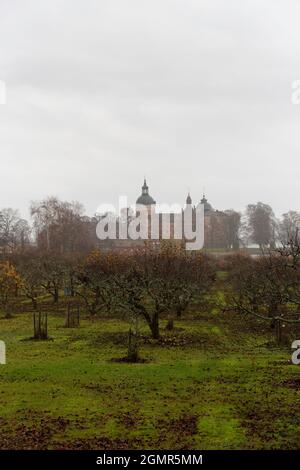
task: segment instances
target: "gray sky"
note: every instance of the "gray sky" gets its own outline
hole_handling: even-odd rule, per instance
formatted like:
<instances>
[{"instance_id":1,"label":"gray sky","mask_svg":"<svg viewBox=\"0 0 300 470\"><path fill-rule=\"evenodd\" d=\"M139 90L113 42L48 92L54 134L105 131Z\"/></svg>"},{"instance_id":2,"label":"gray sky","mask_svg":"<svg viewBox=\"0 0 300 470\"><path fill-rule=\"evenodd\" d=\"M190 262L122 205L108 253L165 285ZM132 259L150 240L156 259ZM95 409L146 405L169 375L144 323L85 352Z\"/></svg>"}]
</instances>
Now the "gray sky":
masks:
<instances>
[{"instance_id":1,"label":"gray sky","mask_svg":"<svg viewBox=\"0 0 300 470\"><path fill-rule=\"evenodd\" d=\"M115 202L118 196L125 194L134 203L146 174L151 194L158 202L184 202L188 188L195 202L199 202L204 187L209 201L218 209L234 208L243 209L247 203L261 200L272 205L277 214L293 209L300 209L300 106L291 105L291 82L300 78L300 0L4 0L0 0L0 79L5 80L7 88L7 105L0 105L0 151L1 167L0 206L19 208L26 217L29 202L52 194L67 200L80 200L91 215L102 202Z\"/></svg>"}]
</instances>

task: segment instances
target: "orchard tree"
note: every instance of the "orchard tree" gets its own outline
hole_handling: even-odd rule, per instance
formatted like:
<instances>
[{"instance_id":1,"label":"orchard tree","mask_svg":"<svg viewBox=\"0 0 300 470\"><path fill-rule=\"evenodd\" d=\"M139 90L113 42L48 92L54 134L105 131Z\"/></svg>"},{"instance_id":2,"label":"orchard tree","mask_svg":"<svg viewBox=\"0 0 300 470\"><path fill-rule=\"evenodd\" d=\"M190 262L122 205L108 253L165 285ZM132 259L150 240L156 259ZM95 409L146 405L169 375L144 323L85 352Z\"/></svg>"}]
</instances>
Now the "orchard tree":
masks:
<instances>
[{"instance_id":1,"label":"orchard tree","mask_svg":"<svg viewBox=\"0 0 300 470\"><path fill-rule=\"evenodd\" d=\"M59 298L59 291L63 288L66 275L66 266L64 260L62 256L51 253L44 254L40 254L37 261L37 271L40 277L40 284L43 289L52 296L54 303L58 304Z\"/></svg>"},{"instance_id":2,"label":"orchard tree","mask_svg":"<svg viewBox=\"0 0 300 470\"><path fill-rule=\"evenodd\" d=\"M17 268L22 278L22 290L27 298L31 301L33 307L36 311L38 307L38 297L41 293L42 288L41 286L42 280L41 263L41 259L39 255L35 249L31 248L21 253L17 253L12 256L13 261Z\"/></svg>"},{"instance_id":3,"label":"orchard tree","mask_svg":"<svg viewBox=\"0 0 300 470\"><path fill-rule=\"evenodd\" d=\"M122 270L122 274L117 280L123 299L123 305L135 315L142 317L148 325L153 338L159 338L159 321L163 313L176 313L179 317L196 295L200 296L207 292L213 281L214 275L205 258L190 254L178 247L166 244L159 247L147 246L143 249L137 251L127 257L126 268Z\"/></svg>"},{"instance_id":4,"label":"orchard tree","mask_svg":"<svg viewBox=\"0 0 300 470\"><path fill-rule=\"evenodd\" d=\"M269 254L255 259L245 255L237 255L232 258L228 277L229 293L228 297L230 306L242 313L246 313L263 318L274 318L286 312L288 297L288 287L291 280L290 273L286 268L284 259L271 251Z\"/></svg>"},{"instance_id":5,"label":"orchard tree","mask_svg":"<svg viewBox=\"0 0 300 470\"><path fill-rule=\"evenodd\" d=\"M169 292L168 302L165 309L171 313L176 313L176 317L181 317L193 300L197 300L198 304L207 305L207 298L214 283L215 279L215 266L211 259L206 255L200 252L192 253L188 251L181 245L175 244L171 242L165 242L161 247L159 257L159 263L164 263L167 269L165 269L166 288Z\"/></svg>"},{"instance_id":6,"label":"orchard tree","mask_svg":"<svg viewBox=\"0 0 300 470\"><path fill-rule=\"evenodd\" d=\"M73 297L76 295L76 289L78 284L77 273L78 275L79 266L81 266L84 261L84 256L80 253L69 253L64 256L65 273L64 286L67 290L69 295Z\"/></svg>"},{"instance_id":7,"label":"orchard tree","mask_svg":"<svg viewBox=\"0 0 300 470\"><path fill-rule=\"evenodd\" d=\"M10 316L8 309L11 299L16 296L17 291L22 285L22 281L21 277L13 265L8 262L0 263L0 300L1 306L5 313L6 318L9 318Z\"/></svg>"},{"instance_id":8,"label":"orchard tree","mask_svg":"<svg viewBox=\"0 0 300 470\"><path fill-rule=\"evenodd\" d=\"M230 266L228 270L229 275L227 281L226 297L228 307L243 314L250 315L264 321L269 321L271 325L276 327L275 329L278 342L281 340L281 327L283 322L287 324L293 324L300 323L298 311L300 303L300 246L298 242L294 240L293 243L289 243L275 250L271 250L265 255L255 259L248 256L238 255L231 259Z\"/></svg>"},{"instance_id":9,"label":"orchard tree","mask_svg":"<svg viewBox=\"0 0 300 470\"><path fill-rule=\"evenodd\" d=\"M87 257L85 261L77 266L74 271L74 276L75 282L74 287L76 294L83 299L90 314L94 316L99 313L104 309L111 311L116 302L117 297L116 292L118 286L115 281L116 277L120 275L121 263L122 257L113 252L105 253L98 251L92 251Z\"/></svg>"}]
</instances>

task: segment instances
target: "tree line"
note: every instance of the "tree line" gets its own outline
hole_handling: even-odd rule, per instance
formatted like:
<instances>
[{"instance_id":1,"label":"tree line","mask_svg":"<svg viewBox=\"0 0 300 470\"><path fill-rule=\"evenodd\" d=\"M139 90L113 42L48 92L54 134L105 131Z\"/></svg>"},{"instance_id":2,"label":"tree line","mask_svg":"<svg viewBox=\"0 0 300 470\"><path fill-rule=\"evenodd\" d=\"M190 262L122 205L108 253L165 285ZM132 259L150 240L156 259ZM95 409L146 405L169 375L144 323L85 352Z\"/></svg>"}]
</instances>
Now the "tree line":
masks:
<instances>
[{"instance_id":1,"label":"tree line","mask_svg":"<svg viewBox=\"0 0 300 470\"><path fill-rule=\"evenodd\" d=\"M10 208L0 209L0 254L4 254L22 250L30 245L44 251L62 253L86 253L98 247L99 242L96 235L96 228L100 215L87 216L82 205L78 202L70 202L62 201L55 197L49 197L39 201L33 202L30 207L31 222L20 217L18 211ZM269 205L259 202L247 206L243 214L232 210L225 211L226 221L224 228L228 246L234 249L240 247L256 244L261 248L276 246L278 242L285 241L298 229L300 224L300 212L290 211L277 220L272 209Z\"/></svg>"}]
</instances>

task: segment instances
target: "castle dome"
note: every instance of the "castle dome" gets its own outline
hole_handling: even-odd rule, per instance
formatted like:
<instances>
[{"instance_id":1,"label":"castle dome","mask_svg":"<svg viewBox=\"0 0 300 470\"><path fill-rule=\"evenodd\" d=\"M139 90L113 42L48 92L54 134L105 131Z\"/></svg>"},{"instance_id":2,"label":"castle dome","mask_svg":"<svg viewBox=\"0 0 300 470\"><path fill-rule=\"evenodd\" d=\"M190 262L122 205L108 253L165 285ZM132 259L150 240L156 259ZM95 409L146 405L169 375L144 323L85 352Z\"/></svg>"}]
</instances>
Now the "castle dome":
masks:
<instances>
[{"instance_id":1,"label":"castle dome","mask_svg":"<svg viewBox=\"0 0 300 470\"><path fill-rule=\"evenodd\" d=\"M200 203L204 205L204 213L213 211L213 209L211 205L206 198L204 194L203 193L203 197L200 202Z\"/></svg>"},{"instance_id":2,"label":"castle dome","mask_svg":"<svg viewBox=\"0 0 300 470\"><path fill-rule=\"evenodd\" d=\"M155 205L156 203L156 201L150 196L148 191L149 189L149 188L146 182L146 179L144 179L144 183L142 187L142 193L138 198L136 201L136 204L139 205L147 205L145 206Z\"/></svg>"}]
</instances>

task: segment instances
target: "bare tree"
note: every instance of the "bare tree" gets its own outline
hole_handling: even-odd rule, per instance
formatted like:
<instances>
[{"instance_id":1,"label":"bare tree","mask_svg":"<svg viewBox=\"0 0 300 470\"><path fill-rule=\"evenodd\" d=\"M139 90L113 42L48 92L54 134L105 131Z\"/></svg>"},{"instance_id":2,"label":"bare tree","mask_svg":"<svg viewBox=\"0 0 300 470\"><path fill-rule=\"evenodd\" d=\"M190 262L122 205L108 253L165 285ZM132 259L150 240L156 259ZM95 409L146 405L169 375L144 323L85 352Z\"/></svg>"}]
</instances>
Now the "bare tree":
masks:
<instances>
[{"instance_id":1,"label":"bare tree","mask_svg":"<svg viewBox=\"0 0 300 470\"><path fill-rule=\"evenodd\" d=\"M64 260L61 255L56 255L52 253L47 253L45 254L40 254L38 259L38 263L36 268L40 278L40 284L43 289L52 296L54 303L58 303L59 299L59 293L60 289L62 289L66 275L66 266Z\"/></svg>"},{"instance_id":2,"label":"bare tree","mask_svg":"<svg viewBox=\"0 0 300 470\"><path fill-rule=\"evenodd\" d=\"M229 275L227 282L226 294L228 307L244 314L249 314L263 321L269 321L272 326L276 326L276 333L279 343L281 336L281 327L282 323L293 324L300 323L299 311L300 301L300 245L298 239L294 239L286 244L274 250L270 250L261 257L254 259L248 256L243 256L239 255L227 260Z\"/></svg>"},{"instance_id":3,"label":"bare tree","mask_svg":"<svg viewBox=\"0 0 300 470\"><path fill-rule=\"evenodd\" d=\"M225 211L226 216L224 219L225 234L227 242L228 248L236 250L239 248L240 242L241 217L241 214L231 209Z\"/></svg>"},{"instance_id":4,"label":"bare tree","mask_svg":"<svg viewBox=\"0 0 300 470\"><path fill-rule=\"evenodd\" d=\"M0 246L3 253L8 253L13 251L18 247L24 248L25 246L29 244L30 238L30 228L28 222L20 217L18 211L10 208L0 210Z\"/></svg>"},{"instance_id":5,"label":"bare tree","mask_svg":"<svg viewBox=\"0 0 300 470\"><path fill-rule=\"evenodd\" d=\"M117 281L122 295L123 305L135 315L141 316L145 320L149 327L153 338L157 339L160 335L159 321L163 313L174 313L180 316L194 298L208 292L214 278L214 274L208 264L207 259L201 256L194 256L181 249L166 245L159 248L147 247L136 251L127 257L127 266Z\"/></svg>"},{"instance_id":6,"label":"bare tree","mask_svg":"<svg viewBox=\"0 0 300 470\"><path fill-rule=\"evenodd\" d=\"M274 214L272 208L268 205L261 202L256 203L258 204L249 204L246 211L247 221L247 226L249 234L250 239L253 243L258 244L261 249L271 245L275 246L274 245L275 241L276 227L276 222Z\"/></svg>"},{"instance_id":7,"label":"bare tree","mask_svg":"<svg viewBox=\"0 0 300 470\"><path fill-rule=\"evenodd\" d=\"M42 292L41 281L42 283L41 270L41 259L35 248L31 248L23 252L18 252L14 254L11 258L22 278L22 283L21 288L25 295L32 303L33 309L37 311L38 305L38 297Z\"/></svg>"},{"instance_id":8,"label":"bare tree","mask_svg":"<svg viewBox=\"0 0 300 470\"><path fill-rule=\"evenodd\" d=\"M32 216L38 244L39 247L48 251L54 251L61 254L85 250L87 246L90 247L90 227L91 223L89 219L83 215L84 210L82 205L77 202L63 202L53 196L48 198L31 204L31 216Z\"/></svg>"},{"instance_id":9,"label":"bare tree","mask_svg":"<svg viewBox=\"0 0 300 470\"><path fill-rule=\"evenodd\" d=\"M282 218L279 224L278 231L278 237L282 244L285 245L295 239L300 228L300 213L295 211L290 211L287 213L283 214Z\"/></svg>"},{"instance_id":10,"label":"bare tree","mask_svg":"<svg viewBox=\"0 0 300 470\"><path fill-rule=\"evenodd\" d=\"M102 253L99 251L94 251L89 254L84 262L77 265L74 269L74 289L77 295L83 299L87 309L92 316L98 314L104 309L111 311L116 302L118 285L115 282L116 273L120 273L121 265L121 256L116 253Z\"/></svg>"}]
</instances>

